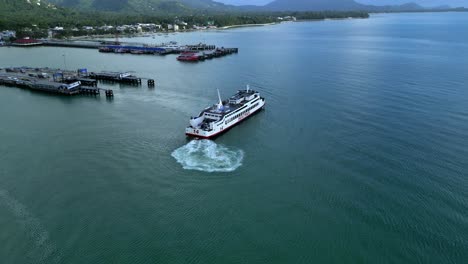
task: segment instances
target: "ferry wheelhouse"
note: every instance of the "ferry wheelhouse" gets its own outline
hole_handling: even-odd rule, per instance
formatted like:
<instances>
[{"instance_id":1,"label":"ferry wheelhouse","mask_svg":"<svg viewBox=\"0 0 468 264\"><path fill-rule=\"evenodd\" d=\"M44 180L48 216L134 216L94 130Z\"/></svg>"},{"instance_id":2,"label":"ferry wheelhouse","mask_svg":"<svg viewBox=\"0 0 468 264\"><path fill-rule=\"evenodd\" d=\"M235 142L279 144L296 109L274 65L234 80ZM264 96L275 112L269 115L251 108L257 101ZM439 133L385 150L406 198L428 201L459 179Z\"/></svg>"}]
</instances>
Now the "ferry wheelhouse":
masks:
<instances>
[{"instance_id":1,"label":"ferry wheelhouse","mask_svg":"<svg viewBox=\"0 0 468 264\"><path fill-rule=\"evenodd\" d=\"M205 109L196 117L192 117L190 120L190 124L186 129L186 135L198 138L212 138L226 131L255 113L264 108L265 104L265 99L260 96L259 92L253 90L251 90L249 86L244 90L239 90L235 95L231 96L228 100L222 101L218 90L219 103Z\"/></svg>"}]
</instances>

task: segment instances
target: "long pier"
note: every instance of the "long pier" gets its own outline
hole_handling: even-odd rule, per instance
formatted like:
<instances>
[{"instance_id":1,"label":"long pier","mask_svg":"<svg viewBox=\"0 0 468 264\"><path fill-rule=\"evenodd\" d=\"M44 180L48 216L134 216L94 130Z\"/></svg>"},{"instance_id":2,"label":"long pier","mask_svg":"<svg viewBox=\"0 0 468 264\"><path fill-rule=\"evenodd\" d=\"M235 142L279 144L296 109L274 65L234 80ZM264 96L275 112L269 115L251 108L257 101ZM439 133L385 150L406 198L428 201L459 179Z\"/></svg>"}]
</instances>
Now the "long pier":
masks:
<instances>
[{"instance_id":1,"label":"long pier","mask_svg":"<svg viewBox=\"0 0 468 264\"><path fill-rule=\"evenodd\" d=\"M98 81L103 80L134 85L141 85L141 79L128 73L110 72L87 73L87 69L80 69L76 72L57 69L45 68L15 67L11 68L0 69L0 85L17 87L26 89L65 95L76 95L80 94L91 95L100 95L102 91L106 97L114 97L113 90L98 87ZM148 79L148 88L154 88L155 84L154 79Z\"/></svg>"},{"instance_id":2,"label":"long pier","mask_svg":"<svg viewBox=\"0 0 468 264\"><path fill-rule=\"evenodd\" d=\"M63 95L69 95L88 94L99 95L103 91L107 97L113 97L113 91L110 89L105 89L97 87L90 87L84 86L77 82L69 84L63 83L59 83L46 80L42 80L30 77L19 76L15 75L10 75L0 74L0 85L22 88L39 91L58 94Z\"/></svg>"},{"instance_id":3,"label":"long pier","mask_svg":"<svg viewBox=\"0 0 468 264\"><path fill-rule=\"evenodd\" d=\"M121 54L148 55L165 55L172 54L195 53L200 53L199 60L215 58L239 52L239 48L232 48L218 47L214 45L209 45L201 43L194 45L177 45L173 43L156 45L150 45L142 43L119 43L92 41L71 41L49 40L42 41L42 46L59 47L81 48L88 49L96 49L103 53L117 53Z\"/></svg>"},{"instance_id":4,"label":"long pier","mask_svg":"<svg viewBox=\"0 0 468 264\"><path fill-rule=\"evenodd\" d=\"M225 55L234 53L238 53L239 49L237 48L231 48L217 47L214 45L199 44L195 45L175 46L160 46L138 45L135 44L131 45L103 45L99 47L99 51L105 53L118 53L143 54L148 54L152 55L157 54L162 55L173 54L177 54L191 52L218 53L219 57Z\"/></svg>"},{"instance_id":5,"label":"long pier","mask_svg":"<svg viewBox=\"0 0 468 264\"><path fill-rule=\"evenodd\" d=\"M77 48L94 49L98 49L103 45L98 42L82 41L57 41L47 40L42 42L43 47L44 46L57 47L64 47Z\"/></svg>"}]
</instances>

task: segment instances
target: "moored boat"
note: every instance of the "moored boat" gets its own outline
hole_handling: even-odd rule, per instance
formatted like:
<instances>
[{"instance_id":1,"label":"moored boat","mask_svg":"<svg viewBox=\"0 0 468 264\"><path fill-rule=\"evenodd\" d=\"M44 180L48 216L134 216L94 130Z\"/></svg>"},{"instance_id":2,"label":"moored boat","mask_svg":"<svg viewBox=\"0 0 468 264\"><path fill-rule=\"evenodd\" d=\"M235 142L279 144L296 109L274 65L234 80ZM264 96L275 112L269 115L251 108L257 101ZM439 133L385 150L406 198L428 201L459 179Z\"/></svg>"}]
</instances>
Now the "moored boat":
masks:
<instances>
[{"instance_id":1,"label":"moored boat","mask_svg":"<svg viewBox=\"0 0 468 264\"><path fill-rule=\"evenodd\" d=\"M201 60L201 55L199 53L191 52L183 52L179 57L178 55L177 60L182 61L197 61Z\"/></svg>"}]
</instances>

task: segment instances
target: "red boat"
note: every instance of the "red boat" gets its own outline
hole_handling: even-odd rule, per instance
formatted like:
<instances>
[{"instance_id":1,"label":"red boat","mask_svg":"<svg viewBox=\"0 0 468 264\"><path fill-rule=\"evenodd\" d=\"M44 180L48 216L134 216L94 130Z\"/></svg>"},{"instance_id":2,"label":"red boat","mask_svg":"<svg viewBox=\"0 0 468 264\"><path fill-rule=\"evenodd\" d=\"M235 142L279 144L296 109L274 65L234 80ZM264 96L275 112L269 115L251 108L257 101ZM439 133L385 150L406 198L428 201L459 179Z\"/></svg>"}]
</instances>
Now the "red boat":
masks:
<instances>
[{"instance_id":1,"label":"red boat","mask_svg":"<svg viewBox=\"0 0 468 264\"><path fill-rule=\"evenodd\" d=\"M12 42L12 45L15 46L19 46L23 47L32 46L42 45L44 43L38 40L29 38L30 37L24 37L26 38L16 40Z\"/></svg>"},{"instance_id":2,"label":"red boat","mask_svg":"<svg viewBox=\"0 0 468 264\"><path fill-rule=\"evenodd\" d=\"M186 53L182 53L179 57L178 55L177 60L182 61L198 61L200 60L200 56L196 53L190 52L184 52Z\"/></svg>"}]
</instances>

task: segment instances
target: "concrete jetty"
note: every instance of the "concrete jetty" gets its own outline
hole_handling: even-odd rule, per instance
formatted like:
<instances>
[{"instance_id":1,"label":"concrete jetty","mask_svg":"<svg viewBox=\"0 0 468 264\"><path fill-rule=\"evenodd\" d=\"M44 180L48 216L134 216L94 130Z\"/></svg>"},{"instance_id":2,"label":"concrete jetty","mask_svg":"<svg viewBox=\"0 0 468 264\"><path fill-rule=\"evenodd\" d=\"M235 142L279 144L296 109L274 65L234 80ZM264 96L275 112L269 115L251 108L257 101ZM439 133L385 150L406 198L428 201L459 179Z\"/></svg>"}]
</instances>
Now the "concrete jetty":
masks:
<instances>
[{"instance_id":1,"label":"concrete jetty","mask_svg":"<svg viewBox=\"0 0 468 264\"><path fill-rule=\"evenodd\" d=\"M141 85L141 78L125 73L112 73L106 72L92 73L88 73L86 69L80 69L76 71L70 71L58 69L44 68L18 67L0 69L0 85L17 87L21 88L52 93L63 95L76 95L80 94L95 95L99 95L102 91L108 97L113 97L113 90L98 87L98 80L104 79L124 83ZM152 88L154 85L148 86Z\"/></svg>"},{"instance_id":2,"label":"concrete jetty","mask_svg":"<svg viewBox=\"0 0 468 264\"><path fill-rule=\"evenodd\" d=\"M142 43L125 43L100 41L78 40L68 41L70 40L41 40L41 46L58 47L83 48L86 49L96 49L102 53L114 53L140 55L160 55L192 53L200 54L197 60L201 60L221 57L229 54L238 53L240 49L236 48L231 48L219 47L212 45L201 43L193 45L179 45L175 42L157 44L153 45ZM179 60L183 61L186 56L182 56Z\"/></svg>"}]
</instances>

